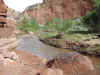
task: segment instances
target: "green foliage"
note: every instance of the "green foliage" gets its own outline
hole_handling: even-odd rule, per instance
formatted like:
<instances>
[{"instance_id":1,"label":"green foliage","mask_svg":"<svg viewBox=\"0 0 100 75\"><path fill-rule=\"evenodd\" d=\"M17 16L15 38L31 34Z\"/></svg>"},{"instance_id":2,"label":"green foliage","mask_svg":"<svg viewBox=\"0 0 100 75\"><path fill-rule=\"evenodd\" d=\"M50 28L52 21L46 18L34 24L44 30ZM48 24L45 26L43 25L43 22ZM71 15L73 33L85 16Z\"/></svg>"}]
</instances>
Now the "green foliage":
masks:
<instances>
[{"instance_id":1,"label":"green foliage","mask_svg":"<svg viewBox=\"0 0 100 75\"><path fill-rule=\"evenodd\" d=\"M19 29L25 32L29 32L30 31L35 32L39 31L40 27L40 26L33 17L31 20L30 20L25 17L24 17L22 21L21 25L18 26Z\"/></svg>"},{"instance_id":2,"label":"green foliage","mask_svg":"<svg viewBox=\"0 0 100 75\"><path fill-rule=\"evenodd\" d=\"M94 4L94 9L86 14L82 19L82 22L85 24L83 25L87 27L89 31L93 32L97 32L95 33L100 32L100 0L93 0Z\"/></svg>"},{"instance_id":3,"label":"green foliage","mask_svg":"<svg viewBox=\"0 0 100 75\"><path fill-rule=\"evenodd\" d=\"M64 34L67 30L68 32L68 29L72 27L72 19L71 19L64 21L54 17L51 21L47 21L44 26L44 28L43 26L44 30L49 31L51 31L59 33L63 32Z\"/></svg>"},{"instance_id":4,"label":"green foliage","mask_svg":"<svg viewBox=\"0 0 100 75\"><path fill-rule=\"evenodd\" d=\"M96 7L93 11L89 12L84 16L82 20L83 20L84 25L86 25L89 29L90 31L95 32L100 32L100 6Z\"/></svg>"},{"instance_id":5,"label":"green foliage","mask_svg":"<svg viewBox=\"0 0 100 75\"><path fill-rule=\"evenodd\" d=\"M94 7L96 7L100 5L100 0L93 0L94 4Z\"/></svg>"}]
</instances>

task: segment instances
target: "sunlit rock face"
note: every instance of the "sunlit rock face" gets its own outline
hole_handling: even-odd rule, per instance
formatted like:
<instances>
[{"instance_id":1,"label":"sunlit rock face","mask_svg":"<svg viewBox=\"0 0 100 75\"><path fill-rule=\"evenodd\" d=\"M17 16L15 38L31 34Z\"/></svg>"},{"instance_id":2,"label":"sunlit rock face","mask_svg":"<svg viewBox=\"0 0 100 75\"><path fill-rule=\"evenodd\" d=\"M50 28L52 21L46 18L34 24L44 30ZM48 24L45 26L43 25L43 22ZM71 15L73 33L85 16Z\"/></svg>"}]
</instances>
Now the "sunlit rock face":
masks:
<instances>
[{"instance_id":1,"label":"sunlit rock face","mask_svg":"<svg viewBox=\"0 0 100 75\"><path fill-rule=\"evenodd\" d=\"M10 37L15 36L16 24L14 20L10 19L9 18L7 12L8 12L8 8L5 4L3 0L0 0L0 35L1 39L3 37Z\"/></svg>"},{"instance_id":2,"label":"sunlit rock face","mask_svg":"<svg viewBox=\"0 0 100 75\"><path fill-rule=\"evenodd\" d=\"M93 4L92 0L44 0L44 4L43 2L42 4L29 7L26 11L23 12L26 13L27 13L29 17L34 17L38 22L38 23L42 24L46 21L51 19L52 17L56 17L62 19L76 18L84 15L85 13L93 8Z\"/></svg>"},{"instance_id":3,"label":"sunlit rock face","mask_svg":"<svg viewBox=\"0 0 100 75\"><path fill-rule=\"evenodd\" d=\"M4 27L6 23L7 10L7 6L5 5L3 0L0 0L0 27Z\"/></svg>"}]
</instances>

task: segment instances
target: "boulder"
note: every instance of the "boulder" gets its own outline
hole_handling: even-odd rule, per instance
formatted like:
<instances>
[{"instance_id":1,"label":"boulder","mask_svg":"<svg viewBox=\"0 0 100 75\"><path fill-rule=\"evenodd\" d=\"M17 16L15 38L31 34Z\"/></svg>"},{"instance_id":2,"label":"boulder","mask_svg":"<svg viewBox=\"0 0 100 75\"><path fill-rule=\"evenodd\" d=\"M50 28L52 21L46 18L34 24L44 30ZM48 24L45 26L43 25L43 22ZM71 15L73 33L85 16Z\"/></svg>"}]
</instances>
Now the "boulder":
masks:
<instances>
[{"instance_id":1,"label":"boulder","mask_svg":"<svg viewBox=\"0 0 100 75\"><path fill-rule=\"evenodd\" d=\"M0 50L0 75L79 75L81 73L89 71L93 71L94 69L94 68L91 61L90 60L90 59L85 56L79 54L75 52L74 54L74 52L66 53L59 54L53 59L49 60L49 61L44 59L44 61L42 58L42 60L38 57L33 55L30 53L20 50L21 51L17 50L12 52L13 51L4 50Z\"/></svg>"},{"instance_id":2,"label":"boulder","mask_svg":"<svg viewBox=\"0 0 100 75\"><path fill-rule=\"evenodd\" d=\"M16 51L10 52L6 50L2 50L1 52L0 50L0 75L36 75L40 73L40 71L43 71L41 70L45 67L44 66L41 62L41 59L40 58L29 53L24 51Z\"/></svg>"},{"instance_id":3,"label":"boulder","mask_svg":"<svg viewBox=\"0 0 100 75\"><path fill-rule=\"evenodd\" d=\"M71 75L80 75L78 74L83 73L89 71L93 71L94 69L94 67L91 61L88 57L81 55L75 52L76 53L69 52L71 53L63 53L59 55L53 59L52 59L47 62L47 66L48 68L57 69L61 69L64 73L66 75L66 74Z\"/></svg>"}]
</instances>

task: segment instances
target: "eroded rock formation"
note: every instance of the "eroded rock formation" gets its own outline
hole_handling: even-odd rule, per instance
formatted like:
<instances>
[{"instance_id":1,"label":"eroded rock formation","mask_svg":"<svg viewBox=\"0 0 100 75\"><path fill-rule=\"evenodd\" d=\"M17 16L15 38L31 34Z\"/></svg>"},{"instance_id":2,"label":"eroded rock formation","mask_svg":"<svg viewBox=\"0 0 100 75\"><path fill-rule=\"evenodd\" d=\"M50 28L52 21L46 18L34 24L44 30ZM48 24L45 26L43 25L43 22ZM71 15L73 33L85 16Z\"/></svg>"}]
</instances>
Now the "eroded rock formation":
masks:
<instances>
[{"instance_id":1,"label":"eroded rock formation","mask_svg":"<svg viewBox=\"0 0 100 75\"><path fill-rule=\"evenodd\" d=\"M52 17L56 17L62 19L68 19L73 17L74 18L82 16L88 11L92 9L93 7L92 0L44 0L44 3L38 5L32 6L31 6L27 9L26 10L24 13L29 15L27 16L34 17L38 22L38 23L42 24L46 21L51 19Z\"/></svg>"},{"instance_id":2,"label":"eroded rock formation","mask_svg":"<svg viewBox=\"0 0 100 75\"><path fill-rule=\"evenodd\" d=\"M15 36L16 27L16 23L15 20L12 19L7 16L10 15L6 13L8 13L8 8L4 2L4 0L0 0L0 36L1 38L4 37L2 38L6 37L10 37Z\"/></svg>"},{"instance_id":3,"label":"eroded rock formation","mask_svg":"<svg viewBox=\"0 0 100 75\"><path fill-rule=\"evenodd\" d=\"M7 22L6 23L7 19L6 21L7 13L7 6L5 5L3 0L0 0L0 27L4 27Z\"/></svg>"}]
</instances>

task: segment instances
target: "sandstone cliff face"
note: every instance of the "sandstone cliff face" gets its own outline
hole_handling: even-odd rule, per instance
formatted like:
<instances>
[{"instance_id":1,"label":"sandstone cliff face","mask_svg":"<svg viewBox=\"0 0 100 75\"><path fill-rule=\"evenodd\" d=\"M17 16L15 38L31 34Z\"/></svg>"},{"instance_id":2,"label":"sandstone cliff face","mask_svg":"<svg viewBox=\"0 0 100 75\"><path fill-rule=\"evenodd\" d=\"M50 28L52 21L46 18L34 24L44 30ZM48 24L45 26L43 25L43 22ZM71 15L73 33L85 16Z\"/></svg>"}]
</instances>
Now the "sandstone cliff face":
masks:
<instances>
[{"instance_id":1,"label":"sandstone cliff face","mask_svg":"<svg viewBox=\"0 0 100 75\"><path fill-rule=\"evenodd\" d=\"M16 28L15 21L10 19L9 18L7 12L8 12L8 8L5 4L3 0L0 0L0 35L1 39L3 37L8 37L15 36L15 32Z\"/></svg>"},{"instance_id":2,"label":"sandstone cliff face","mask_svg":"<svg viewBox=\"0 0 100 75\"><path fill-rule=\"evenodd\" d=\"M33 7L31 7L24 11L24 13L28 15L30 17L34 17L38 22L38 23L42 24L46 21L51 19L52 17L56 17L62 19L76 18L84 15L85 13L93 8L92 0L58 0L60 1L56 0L44 0L44 3L42 4L37 5Z\"/></svg>"},{"instance_id":3,"label":"sandstone cliff face","mask_svg":"<svg viewBox=\"0 0 100 75\"><path fill-rule=\"evenodd\" d=\"M3 0L0 0L0 27L4 27L4 24L6 24L6 20L7 12L7 7L4 3Z\"/></svg>"}]
</instances>

